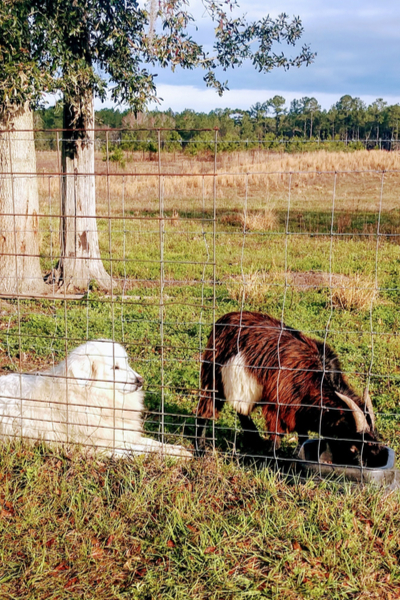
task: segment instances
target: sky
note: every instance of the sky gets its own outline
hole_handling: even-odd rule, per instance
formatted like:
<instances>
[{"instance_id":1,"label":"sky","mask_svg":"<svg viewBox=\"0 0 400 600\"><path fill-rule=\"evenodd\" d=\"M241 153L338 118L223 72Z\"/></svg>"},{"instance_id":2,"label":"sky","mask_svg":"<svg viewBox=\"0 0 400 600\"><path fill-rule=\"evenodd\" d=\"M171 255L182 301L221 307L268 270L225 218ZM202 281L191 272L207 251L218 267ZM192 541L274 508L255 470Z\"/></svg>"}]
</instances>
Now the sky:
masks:
<instances>
[{"instance_id":1,"label":"sky","mask_svg":"<svg viewBox=\"0 0 400 600\"><path fill-rule=\"evenodd\" d=\"M169 70L157 70L156 84L159 97L163 99L159 106L161 110L172 108L175 112L189 108L207 113L214 108L238 108L247 109L256 102L263 102L277 94L282 95L289 105L291 100L305 96L314 96L324 108L328 109L345 94L360 97L368 104L381 97L390 104L400 103L399 67L400 33L400 3L395 0L337 0L333 2L325 0L238 0L240 4L239 12L246 15L249 21L268 15L275 17L284 11L290 16L300 16L305 30L299 44L308 43L317 55L313 64L307 67L293 68L286 71L279 69L267 74L260 74L249 65L222 74L223 80L228 79L230 90L221 97L213 90L206 87L202 77L202 71L185 71L179 68L174 74ZM204 14L204 8L199 0L191 0L190 5L199 29L192 34L206 45L213 37L213 26ZM293 55L297 52L290 46L281 45L283 51ZM102 107L98 101L95 108Z\"/></svg>"}]
</instances>

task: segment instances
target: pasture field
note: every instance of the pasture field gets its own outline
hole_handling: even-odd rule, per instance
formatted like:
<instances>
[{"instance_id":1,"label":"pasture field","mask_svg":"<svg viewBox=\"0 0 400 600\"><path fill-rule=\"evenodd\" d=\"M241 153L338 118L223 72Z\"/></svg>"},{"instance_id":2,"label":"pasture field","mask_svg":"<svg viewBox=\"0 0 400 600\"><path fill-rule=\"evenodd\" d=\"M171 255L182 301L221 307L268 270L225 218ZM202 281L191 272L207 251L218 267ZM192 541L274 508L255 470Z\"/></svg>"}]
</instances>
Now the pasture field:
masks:
<instances>
[{"instance_id":1,"label":"pasture field","mask_svg":"<svg viewBox=\"0 0 400 600\"><path fill-rule=\"evenodd\" d=\"M400 154L378 151L346 153L318 153L295 155L256 153L218 154L215 178L213 156L191 159L186 156L161 155L162 180L158 176L160 166L157 159L144 161L140 153L128 155L125 169L111 161L107 167L99 153L96 164L100 245L104 263L116 282L112 294L105 295L93 285L80 300L23 300L3 303L4 316L0 336L3 364L7 369L31 368L59 359L82 340L109 336L125 343L135 368L146 377L148 430L158 430L161 401L167 414L165 424L170 434L191 436L199 383L200 357L215 318L240 308L264 311L313 336L325 339L337 351L350 380L360 392L368 381L383 438L399 451L400 361L399 312L400 238ZM57 262L59 218L59 189L56 152L37 153L40 173L41 209L48 216L41 219L43 270L47 271ZM226 410L217 425L218 447L230 450L237 431L235 416Z\"/></svg>"},{"instance_id":2,"label":"pasture field","mask_svg":"<svg viewBox=\"0 0 400 600\"><path fill-rule=\"evenodd\" d=\"M133 367L144 376L146 391L146 430L156 437L161 427L160 408L164 405L167 440L191 445L199 384L200 357L215 317L242 308L267 312L310 335L326 340L337 352L352 384L361 392L367 382L376 413L378 430L400 459L400 154L363 150L351 153L273 154L252 152L218 156L215 173L213 157L161 156L161 169L157 159L144 161L141 153L127 155L125 167L111 162L108 168L100 152L96 160L99 235L103 262L116 283L112 293L103 294L93 281L82 298L0 300L0 364L2 371L38 369L59 360L82 340L105 337L125 343ZM0 460L0 499L3 503L0 581L5 598L248 598L400 598L398 493L385 497L378 491L309 482L293 486L265 469L259 471L229 458L234 446L241 449L240 428L233 412L225 408L215 427L216 447L227 454L184 465L158 462L157 458L120 461L80 459L78 454L47 450L41 445L5 445ZM58 256L59 192L56 152L38 153L43 271L50 271ZM283 442L282 454L291 457L297 441L291 436Z\"/></svg>"}]
</instances>

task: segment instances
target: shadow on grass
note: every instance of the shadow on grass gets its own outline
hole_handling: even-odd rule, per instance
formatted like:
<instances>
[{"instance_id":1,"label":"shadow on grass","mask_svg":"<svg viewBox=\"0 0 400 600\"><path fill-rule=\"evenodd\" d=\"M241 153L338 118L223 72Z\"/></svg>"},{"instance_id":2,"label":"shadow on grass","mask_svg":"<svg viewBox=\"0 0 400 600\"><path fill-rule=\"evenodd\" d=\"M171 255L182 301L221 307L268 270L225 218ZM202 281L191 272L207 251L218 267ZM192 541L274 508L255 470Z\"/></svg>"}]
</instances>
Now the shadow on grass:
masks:
<instances>
[{"instance_id":1,"label":"shadow on grass","mask_svg":"<svg viewBox=\"0 0 400 600\"><path fill-rule=\"evenodd\" d=\"M360 235L362 239L376 234L379 220L379 233L391 236L400 236L400 209L381 211L380 217L378 211L352 210L335 210L332 223L332 210L302 210L298 208L292 208L289 213L288 229L291 233L330 234L332 229L334 234ZM216 208L216 217L218 229L231 228L238 228L243 229L243 207ZM184 210L179 216L179 222L198 220L213 221L213 210ZM279 222L278 232L284 231L287 219L287 209L279 210L274 210ZM159 219L159 211L145 210L140 213L149 218ZM251 209L247 210L247 215L262 214L262 208L258 209ZM165 211L165 220L174 218L174 210ZM393 241L399 244L399 238L394 237Z\"/></svg>"}]
</instances>

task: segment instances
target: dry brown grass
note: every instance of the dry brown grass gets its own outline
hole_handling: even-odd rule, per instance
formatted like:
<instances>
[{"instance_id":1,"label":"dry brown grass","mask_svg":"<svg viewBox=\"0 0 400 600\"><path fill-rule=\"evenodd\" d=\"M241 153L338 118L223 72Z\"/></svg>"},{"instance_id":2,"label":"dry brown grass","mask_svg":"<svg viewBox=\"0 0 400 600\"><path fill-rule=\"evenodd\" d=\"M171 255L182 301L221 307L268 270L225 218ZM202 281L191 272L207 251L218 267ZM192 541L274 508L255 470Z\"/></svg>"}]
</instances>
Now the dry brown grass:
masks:
<instances>
[{"instance_id":1,"label":"dry brown grass","mask_svg":"<svg viewBox=\"0 0 400 600\"><path fill-rule=\"evenodd\" d=\"M169 226L176 227L180 225L180 217L179 212L175 209L174 209L170 218L166 219L166 222Z\"/></svg>"},{"instance_id":2,"label":"dry brown grass","mask_svg":"<svg viewBox=\"0 0 400 600\"><path fill-rule=\"evenodd\" d=\"M370 277L366 275L358 273L350 276L342 274L309 271L305 272L288 273L288 279L290 284L298 290L317 289L326 289L330 290L330 298L334 307L346 310L363 310L369 308L378 298L378 294L375 281Z\"/></svg>"},{"instance_id":3,"label":"dry brown grass","mask_svg":"<svg viewBox=\"0 0 400 600\"><path fill-rule=\"evenodd\" d=\"M331 286L332 294L332 302L333 306L347 310L361 310L369 308L376 301L378 294L375 283L371 278L360 274L356 274L350 277L343 275L334 275Z\"/></svg>"},{"instance_id":4,"label":"dry brown grass","mask_svg":"<svg viewBox=\"0 0 400 600\"><path fill-rule=\"evenodd\" d=\"M328 302L332 301L333 307L350 311L368 309L379 298L374 279L362 274L348 275L309 271L305 272L291 272L287 273L275 271L266 272L266 271L255 270L241 276L231 277L227 283L227 287L230 298L236 301L256 305L265 302L266 297L273 287L283 287L287 286L300 291L305 291L312 289L325 290L329 292L329 298Z\"/></svg>"},{"instance_id":5,"label":"dry brown grass","mask_svg":"<svg viewBox=\"0 0 400 600\"><path fill-rule=\"evenodd\" d=\"M365 171L369 170L382 171L400 170L400 152L386 152L381 150L345 152L329 152L322 150L317 152L292 154L276 153L260 154L257 160L253 160L250 154L242 153L240 164L236 164L233 158L231 165L227 159L223 165L230 170L242 172L255 172L259 170L271 172L284 172L315 171L319 172L336 171Z\"/></svg>"},{"instance_id":6,"label":"dry brown grass","mask_svg":"<svg viewBox=\"0 0 400 600\"><path fill-rule=\"evenodd\" d=\"M264 302L267 295L273 286L279 285L283 286L285 281L285 277L284 273L271 272L255 270L241 276L231 277L227 283L227 288L230 298L238 302L252 304L260 304Z\"/></svg>"},{"instance_id":7,"label":"dry brown grass","mask_svg":"<svg viewBox=\"0 0 400 600\"><path fill-rule=\"evenodd\" d=\"M245 229L251 231L268 231L277 229L279 225L279 221L275 211L266 208L263 212L252 213L241 216L240 220Z\"/></svg>"},{"instance_id":8,"label":"dry brown grass","mask_svg":"<svg viewBox=\"0 0 400 600\"><path fill-rule=\"evenodd\" d=\"M218 155L216 187L218 209L242 209L245 196L248 200L248 210L254 213L264 211L267 205L271 211L281 211L287 209L290 188L290 205L293 210L331 210L333 194L336 210L368 211L376 212L380 203L382 179L384 184L383 210L392 210L398 208L398 191L400 184L400 152L375 151L323 152L288 154L257 151ZM95 166L96 178L97 209L99 215L107 215L110 210L115 215L137 210L155 211L159 208L158 162L141 153L128 154L125 170L116 163L110 163L109 170L111 176L107 177L105 164L101 153L97 153ZM213 156L191 157L176 153L162 155L164 206L166 211L186 209L189 200L191 209L197 212L211 209L213 200ZM59 212L59 181L56 152L38 152L39 187L43 210L55 213ZM346 228L346 221L339 223L339 230Z\"/></svg>"}]
</instances>

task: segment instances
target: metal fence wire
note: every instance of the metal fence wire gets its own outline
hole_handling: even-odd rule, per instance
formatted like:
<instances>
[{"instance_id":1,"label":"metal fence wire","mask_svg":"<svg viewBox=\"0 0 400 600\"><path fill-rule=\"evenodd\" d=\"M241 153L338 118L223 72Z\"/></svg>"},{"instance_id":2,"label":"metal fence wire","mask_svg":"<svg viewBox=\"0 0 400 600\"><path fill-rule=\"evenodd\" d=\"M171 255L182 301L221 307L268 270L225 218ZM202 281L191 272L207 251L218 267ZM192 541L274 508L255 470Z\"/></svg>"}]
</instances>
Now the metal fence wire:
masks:
<instances>
[{"instance_id":1,"label":"metal fence wire","mask_svg":"<svg viewBox=\"0 0 400 600\"><path fill-rule=\"evenodd\" d=\"M218 130L197 131L137 130L123 134L102 128L85 141L91 152L84 171L80 162L66 172L65 147L71 140L63 131L1 132L0 151L6 158L0 172L2 253L0 259L0 431L3 438L17 437L92 446L120 453L158 451L187 457L216 450L272 463L287 469L313 462L320 472L333 465L346 465L363 470L388 465L388 446L399 452L400 355L399 322L400 229L399 212L400 157L397 151L313 152L290 154L260 147L246 151L246 142L234 141L234 151L221 151ZM37 162L33 171L14 158L22 142ZM87 194L93 194L96 209L86 214ZM26 241L33 232L38 238L37 251ZM104 281L91 266L95 263L104 267ZM32 208L32 188L38 195L38 208ZM29 258L39 263L39 274L26 262ZM297 450L309 438L315 440L301 453Z\"/></svg>"}]
</instances>

